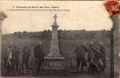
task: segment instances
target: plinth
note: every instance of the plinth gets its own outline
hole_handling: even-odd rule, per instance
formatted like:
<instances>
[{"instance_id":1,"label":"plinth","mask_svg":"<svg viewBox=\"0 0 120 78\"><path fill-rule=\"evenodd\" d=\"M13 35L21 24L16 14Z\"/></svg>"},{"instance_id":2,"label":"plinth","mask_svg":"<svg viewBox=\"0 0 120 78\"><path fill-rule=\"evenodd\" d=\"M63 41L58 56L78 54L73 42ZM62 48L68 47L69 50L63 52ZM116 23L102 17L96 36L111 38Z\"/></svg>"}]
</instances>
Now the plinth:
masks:
<instances>
[{"instance_id":1,"label":"plinth","mask_svg":"<svg viewBox=\"0 0 120 78\"><path fill-rule=\"evenodd\" d=\"M64 70L64 66L63 63L65 59L64 57L47 57L49 56L45 57L45 59L47 66L46 65L45 69L50 70Z\"/></svg>"},{"instance_id":2,"label":"plinth","mask_svg":"<svg viewBox=\"0 0 120 78\"><path fill-rule=\"evenodd\" d=\"M45 58L45 60L47 64L47 67L46 65L45 69L54 70L63 70L64 69L63 62L65 59L60 53L59 46L58 34L58 30L59 24L58 26L56 19L57 21L57 15L55 15L54 18L55 20L52 26L52 37L50 45L50 49L48 54Z\"/></svg>"}]
</instances>

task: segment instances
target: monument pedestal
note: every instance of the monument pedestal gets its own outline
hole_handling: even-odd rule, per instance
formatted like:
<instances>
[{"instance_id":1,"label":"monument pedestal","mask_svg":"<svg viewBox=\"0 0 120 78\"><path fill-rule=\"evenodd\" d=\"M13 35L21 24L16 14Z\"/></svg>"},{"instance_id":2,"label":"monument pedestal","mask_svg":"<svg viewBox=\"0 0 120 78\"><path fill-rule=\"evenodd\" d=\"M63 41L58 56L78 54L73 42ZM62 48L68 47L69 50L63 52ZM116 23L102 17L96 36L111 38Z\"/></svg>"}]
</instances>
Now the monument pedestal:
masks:
<instances>
[{"instance_id":1,"label":"monument pedestal","mask_svg":"<svg viewBox=\"0 0 120 78\"><path fill-rule=\"evenodd\" d=\"M44 69L51 70L64 70L64 66L63 63L65 59L64 57L54 57L50 56L52 57L49 56L44 58L46 59L45 60L47 65Z\"/></svg>"}]
</instances>

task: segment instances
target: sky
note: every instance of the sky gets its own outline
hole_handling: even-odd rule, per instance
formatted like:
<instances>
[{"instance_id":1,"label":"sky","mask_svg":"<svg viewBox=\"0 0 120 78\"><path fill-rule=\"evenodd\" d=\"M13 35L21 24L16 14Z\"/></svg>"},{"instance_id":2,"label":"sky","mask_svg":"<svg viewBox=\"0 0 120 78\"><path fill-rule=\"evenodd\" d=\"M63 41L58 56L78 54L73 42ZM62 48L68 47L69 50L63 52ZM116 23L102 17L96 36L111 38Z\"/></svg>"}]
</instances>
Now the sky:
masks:
<instances>
[{"instance_id":1,"label":"sky","mask_svg":"<svg viewBox=\"0 0 120 78\"><path fill-rule=\"evenodd\" d=\"M105 29L106 30L110 30L112 26L112 22L110 18L109 19L109 15L103 5L104 3L104 1L1 1L0 5L1 3L0 9L6 12L7 17L4 21L2 26L2 30L3 34L7 34L19 31L23 31L34 32L52 29L51 25L53 24L54 20L53 16L56 14L57 14L58 18L57 17L57 22L59 26L59 29L66 30L83 30L81 29L90 30L101 30ZM25 7L32 6L36 6L40 7L40 6L44 7L47 6L52 7L52 6L56 6L59 7L55 9L59 9L63 10L66 9L69 11L35 11L32 7L32 11L10 11L10 9L21 9L20 5L21 6L27 6ZM14 8L17 6L19 8ZM46 8L42 8L44 9Z\"/></svg>"}]
</instances>

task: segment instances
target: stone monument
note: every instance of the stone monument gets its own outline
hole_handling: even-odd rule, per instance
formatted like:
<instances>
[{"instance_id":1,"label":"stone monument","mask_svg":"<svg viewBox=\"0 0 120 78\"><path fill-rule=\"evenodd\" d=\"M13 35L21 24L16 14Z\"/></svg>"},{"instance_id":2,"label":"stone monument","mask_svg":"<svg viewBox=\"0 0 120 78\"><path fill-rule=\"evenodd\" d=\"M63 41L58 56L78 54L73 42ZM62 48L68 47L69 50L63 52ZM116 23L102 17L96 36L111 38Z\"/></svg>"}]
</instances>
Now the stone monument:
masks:
<instances>
[{"instance_id":1,"label":"stone monument","mask_svg":"<svg viewBox=\"0 0 120 78\"><path fill-rule=\"evenodd\" d=\"M8 16L2 11L0 11L0 77L1 75L1 56L2 54L1 55L2 51L2 24L3 20Z\"/></svg>"},{"instance_id":2,"label":"stone monument","mask_svg":"<svg viewBox=\"0 0 120 78\"><path fill-rule=\"evenodd\" d=\"M54 18L54 22L52 26L52 37L50 45L50 49L48 54L45 58L46 62L47 60L48 65L48 69L52 69L59 70L57 69L61 70L59 69L64 69L64 67L62 65L63 60L65 59L60 53L59 46L58 33L58 29L59 25L57 23L57 16L55 13Z\"/></svg>"}]
</instances>

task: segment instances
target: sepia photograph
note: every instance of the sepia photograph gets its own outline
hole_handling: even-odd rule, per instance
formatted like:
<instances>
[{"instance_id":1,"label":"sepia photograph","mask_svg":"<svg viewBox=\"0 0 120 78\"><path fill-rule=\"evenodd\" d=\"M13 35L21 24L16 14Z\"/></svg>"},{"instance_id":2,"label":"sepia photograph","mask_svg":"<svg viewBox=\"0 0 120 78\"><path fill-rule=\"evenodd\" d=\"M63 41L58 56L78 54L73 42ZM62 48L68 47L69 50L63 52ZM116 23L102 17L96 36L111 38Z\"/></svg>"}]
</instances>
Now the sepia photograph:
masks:
<instances>
[{"instance_id":1,"label":"sepia photograph","mask_svg":"<svg viewBox=\"0 0 120 78\"><path fill-rule=\"evenodd\" d=\"M119 78L119 61L120 57L119 55L120 47L119 43L120 43L120 5L117 0L95 1L23 1L7 1L1 0L0 5L0 62L0 76L4 78L5 77L23 77L30 78L34 77L45 78Z\"/></svg>"}]
</instances>

